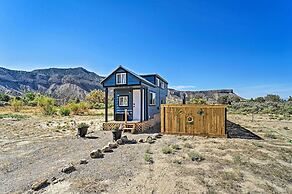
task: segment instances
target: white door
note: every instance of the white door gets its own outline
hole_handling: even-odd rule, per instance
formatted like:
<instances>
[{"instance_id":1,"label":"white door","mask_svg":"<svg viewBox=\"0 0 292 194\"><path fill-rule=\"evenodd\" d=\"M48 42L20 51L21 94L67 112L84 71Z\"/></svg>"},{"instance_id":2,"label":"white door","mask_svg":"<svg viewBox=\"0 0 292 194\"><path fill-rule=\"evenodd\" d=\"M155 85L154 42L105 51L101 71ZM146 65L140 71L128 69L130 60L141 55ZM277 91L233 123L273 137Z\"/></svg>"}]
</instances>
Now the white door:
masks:
<instances>
[{"instance_id":1,"label":"white door","mask_svg":"<svg viewBox=\"0 0 292 194\"><path fill-rule=\"evenodd\" d=\"M140 121L141 109L142 108L141 105L141 93L140 89L136 89L138 90L133 90L133 120L136 121Z\"/></svg>"}]
</instances>

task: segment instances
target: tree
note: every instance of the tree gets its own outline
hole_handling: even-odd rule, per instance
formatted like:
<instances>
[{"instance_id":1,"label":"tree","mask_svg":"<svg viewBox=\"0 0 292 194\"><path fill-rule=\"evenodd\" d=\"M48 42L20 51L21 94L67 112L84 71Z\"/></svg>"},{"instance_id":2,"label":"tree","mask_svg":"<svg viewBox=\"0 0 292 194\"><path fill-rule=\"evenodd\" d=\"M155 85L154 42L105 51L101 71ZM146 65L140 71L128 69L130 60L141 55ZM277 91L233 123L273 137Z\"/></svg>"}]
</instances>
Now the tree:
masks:
<instances>
[{"instance_id":1,"label":"tree","mask_svg":"<svg viewBox=\"0 0 292 194\"><path fill-rule=\"evenodd\" d=\"M279 95L269 94L265 97L265 101L272 102L281 102L281 99Z\"/></svg>"},{"instance_id":2,"label":"tree","mask_svg":"<svg viewBox=\"0 0 292 194\"><path fill-rule=\"evenodd\" d=\"M219 104L229 104L230 102L229 97L226 95L222 96L220 96L217 101Z\"/></svg>"},{"instance_id":3,"label":"tree","mask_svg":"<svg viewBox=\"0 0 292 194\"><path fill-rule=\"evenodd\" d=\"M292 96L289 96L288 101L291 102L292 102Z\"/></svg>"},{"instance_id":4,"label":"tree","mask_svg":"<svg viewBox=\"0 0 292 194\"><path fill-rule=\"evenodd\" d=\"M263 97L258 97L253 100L256 102L264 103L265 102L265 98Z\"/></svg>"},{"instance_id":5,"label":"tree","mask_svg":"<svg viewBox=\"0 0 292 194\"><path fill-rule=\"evenodd\" d=\"M4 94L0 93L0 101L9 102L10 98L11 97L6 94Z\"/></svg>"},{"instance_id":6,"label":"tree","mask_svg":"<svg viewBox=\"0 0 292 194\"><path fill-rule=\"evenodd\" d=\"M36 101L35 103L36 95L36 94L32 92L26 92L23 96L23 102L27 105L37 106L36 105Z\"/></svg>"},{"instance_id":7,"label":"tree","mask_svg":"<svg viewBox=\"0 0 292 194\"><path fill-rule=\"evenodd\" d=\"M207 104L207 101L205 99L201 98L193 98L189 100L189 103L192 104Z\"/></svg>"},{"instance_id":8,"label":"tree","mask_svg":"<svg viewBox=\"0 0 292 194\"><path fill-rule=\"evenodd\" d=\"M18 100L18 99L14 97L14 99L13 97L10 101L10 105L11 105L14 112L19 112L22 107L23 107L23 101L22 100Z\"/></svg>"},{"instance_id":9,"label":"tree","mask_svg":"<svg viewBox=\"0 0 292 194\"><path fill-rule=\"evenodd\" d=\"M104 103L105 93L101 90L93 90L86 96L86 100L90 102L91 103Z\"/></svg>"}]
</instances>

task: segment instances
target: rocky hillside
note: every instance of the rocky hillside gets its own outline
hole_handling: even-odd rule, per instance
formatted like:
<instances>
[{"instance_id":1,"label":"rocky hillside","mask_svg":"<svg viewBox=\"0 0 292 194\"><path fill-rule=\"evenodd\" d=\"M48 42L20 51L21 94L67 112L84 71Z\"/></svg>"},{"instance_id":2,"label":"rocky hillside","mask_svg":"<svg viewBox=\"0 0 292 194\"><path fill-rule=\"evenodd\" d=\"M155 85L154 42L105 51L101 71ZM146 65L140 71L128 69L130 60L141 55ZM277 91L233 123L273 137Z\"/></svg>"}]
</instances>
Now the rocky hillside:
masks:
<instances>
[{"instance_id":1,"label":"rocky hillside","mask_svg":"<svg viewBox=\"0 0 292 194\"><path fill-rule=\"evenodd\" d=\"M104 77L98 75L83 68L73 68L63 69L55 68L43 69L35 70L30 72L24 71L18 71L6 69L0 67L0 93L5 93L16 96L18 95L22 95L23 92L30 91L38 92L46 94L59 99L66 99L75 98L84 99L85 95L90 91L94 89L102 89L101 81ZM198 91L180 91L172 89L169 89L168 101L172 103L180 102L183 96L183 93L186 93L188 99L193 98L203 98L211 102L215 102L220 96L227 95L230 97L237 96L232 90L220 90Z\"/></svg>"},{"instance_id":2,"label":"rocky hillside","mask_svg":"<svg viewBox=\"0 0 292 194\"><path fill-rule=\"evenodd\" d=\"M170 103L174 103L182 101L183 95L185 92L187 100L188 99L195 98L202 98L212 103L216 103L219 97L222 96L227 96L232 99L232 98L237 97L242 98L237 95L237 93L236 95L232 89L210 90L202 91L180 91L172 89L169 89L168 94L168 100Z\"/></svg>"},{"instance_id":3,"label":"rocky hillside","mask_svg":"<svg viewBox=\"0 0 292 194\"><path fill-rule=\"evenodd\" d=\"M31 71L32 72L10 70L0 67L0 92L5 93L12 95L20 95L26 91L31 91L43 93L50 95L53 97L61 99L78 98L83 99L88 91L95 89L102 89L102 85L100 83L103 77L98 75L83 68L74 68L62 69L56 68L42 69Z\"/></svg>"}]
</instances>

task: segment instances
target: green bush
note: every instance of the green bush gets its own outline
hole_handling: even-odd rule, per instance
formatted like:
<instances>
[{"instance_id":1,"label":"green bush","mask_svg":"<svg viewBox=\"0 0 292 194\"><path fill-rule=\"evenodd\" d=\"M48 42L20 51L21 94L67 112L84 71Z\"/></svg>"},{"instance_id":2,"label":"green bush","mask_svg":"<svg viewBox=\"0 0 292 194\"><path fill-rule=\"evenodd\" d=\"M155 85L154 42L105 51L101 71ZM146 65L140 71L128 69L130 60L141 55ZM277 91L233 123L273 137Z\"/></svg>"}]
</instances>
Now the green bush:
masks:
<instances>
[{"instance_id":1,"label":"green bush","mask_svg":"<svg viewBox=\"0 0 292 194\"><path fill-rule=\"evenodd\" d=\"M162 153L165 154L172 154L173 153L173 149L171 147L167 146L167 147L162 148Z\"/></svg>"},{"instance_id":2,"label":"green bush","mask_svg":"<svg viewBox=\"0 0 292 194\"><path fill-rule=\"evenodd\" d=\"M7 102L11 101L10 100L10 96L6 94L0 93L0 101Z\"/></svg>"},{"instance_id":3,"label":"green bush","mask_svg":"<svg viewBox=\"0 0 292 194\"><path fill-rule=\"evenodd\" d=\"M37 101L38 106L42 108L42 111L44 115L52 115L56 113L55 103L55 99L54 99L50 97L44 96L40 96L36 98L36 103Z\"/></svg>"},{"instance_id":4,"label":"green bush","mask_svg":"<svg viewBox=\"0 0 292 194\"><path fill-rule=\"evenodd\" d=\"M59 110L59 114L62 116L69 116L71 112L70 108L66 107L61 107Z\"/></svg>"},{"instance_id":5,"label":"green bush","mask_svg":"<svg viewBox=\"0 0 292 194\"><path fill-rule=\"evenodd\" d=\"M18 100L17 98L13 98L10 100L10 104L14 112L19 112L23 106L23 104L22 100Z\"/></svg>"},{"instance_id":6,"label":"green bush","mask_svg":"<svg viewBox=\"0 0 292 194\"><path fill-rule=\"evenodd\" d=\"M74 103L69 103L68 106L72 112L72 114L76 115L83 114L86 112L88 112L88 108L89 108L88 104L85 102L76 103L72 102Z\"/></svg>"},{"instance_id":7,"label":"green bush","mask_svg":"<svg viewBox=\"0 0 292 194\"><path fill-rule=\"evenodd\" d=\"M207 100L206 100L202 98L193 98L189 100L189 103L192 104L207 104Z\"/></svg>"}]
</instances>

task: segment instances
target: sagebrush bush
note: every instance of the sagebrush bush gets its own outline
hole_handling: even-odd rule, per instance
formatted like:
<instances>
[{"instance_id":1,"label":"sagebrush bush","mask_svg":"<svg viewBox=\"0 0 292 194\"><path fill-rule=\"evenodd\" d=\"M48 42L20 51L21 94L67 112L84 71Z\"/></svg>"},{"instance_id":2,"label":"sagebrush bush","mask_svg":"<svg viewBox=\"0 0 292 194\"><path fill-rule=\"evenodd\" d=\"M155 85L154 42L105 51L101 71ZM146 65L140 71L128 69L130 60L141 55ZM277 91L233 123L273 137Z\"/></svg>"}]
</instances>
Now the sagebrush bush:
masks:
<instances>
[{"instance_id":1,"label":"sagebrush bush","mask_svg":"<svg viewBox=\"0 0 292 194\"><path fill-rule=\"evenodd\" d=\"M18 100L17 98L13 98L10 100L10 104L11 106L13 111L15 112L19 112L23 106L23 104L22 100Z\"/></svg>"},{"instance_id":2,"label":"sagebrush bush","mask_svg":"<svg viewBox=\"0 0 292 194\"><path fill-rule=\"evenodd\" d=\"M59 110L59 114L62 116L69 116L71 112L70 108L66 107L61 107Z\"/></svg>"},{"instance_id":3,"label":"sagebrush bush","mask_svg":"<svg viewBox=\"0 0 292 194\"><path fill-rule=\"evenodd\" d=\"M50 97L44 96L38 96L36 99L36 101L38 105L38 106L42 108L42 111L44 115L52 115L56 113L55 103L55 99Z\"/></svg>"}]
</instances>

